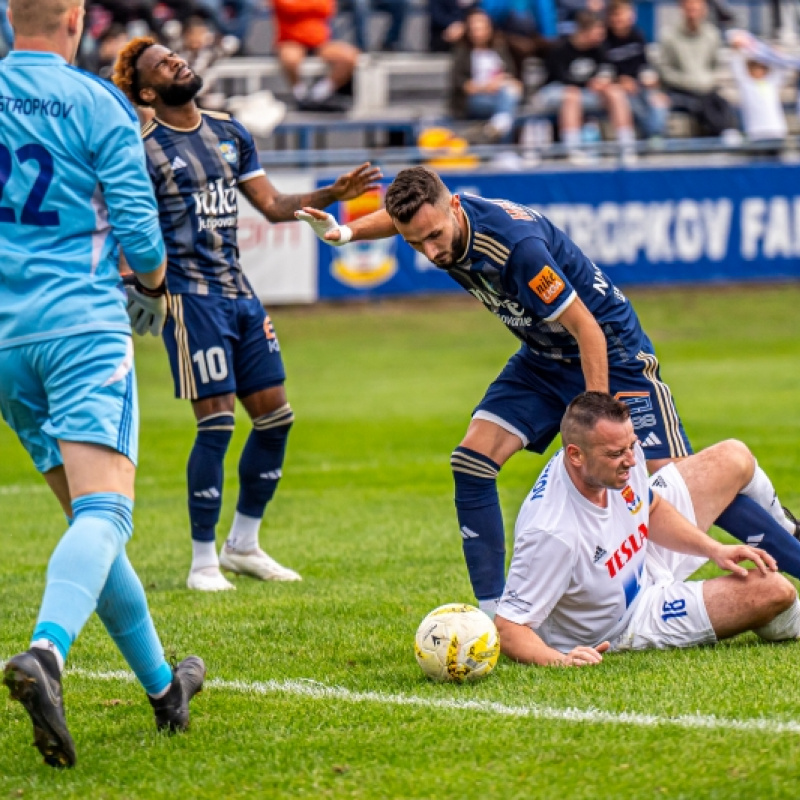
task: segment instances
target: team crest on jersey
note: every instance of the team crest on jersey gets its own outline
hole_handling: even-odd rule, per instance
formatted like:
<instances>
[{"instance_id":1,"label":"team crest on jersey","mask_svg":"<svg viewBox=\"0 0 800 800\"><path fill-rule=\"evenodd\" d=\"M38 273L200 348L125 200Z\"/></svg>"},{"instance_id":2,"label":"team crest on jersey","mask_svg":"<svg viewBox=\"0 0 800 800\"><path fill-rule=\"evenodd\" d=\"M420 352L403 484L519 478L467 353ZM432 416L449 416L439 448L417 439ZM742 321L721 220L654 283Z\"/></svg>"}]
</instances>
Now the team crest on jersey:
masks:
<instances>
[{"instance_id":1,"label":"team crest on jersey","mask_svg":"<svg viewBox=\"0 0 800 800\"><path fill-rule=\"evenodd\" d=\"M219 149L225 161L232 165L238 163L238 149L235 141L231 140L228 140L219 142Z\"/></svg>"},{"instance_id":2,"label":"team crest on jersey","mask_svg":"<svg viewBox=\"0 0 800 800\"><path fill-rule=\"evenodd\" d=\"M630 485L626 485L621 491L621 495L625 501L627 507L631 514L635 514L642 508L642 502Z\"/></svg>"}]
</instances>

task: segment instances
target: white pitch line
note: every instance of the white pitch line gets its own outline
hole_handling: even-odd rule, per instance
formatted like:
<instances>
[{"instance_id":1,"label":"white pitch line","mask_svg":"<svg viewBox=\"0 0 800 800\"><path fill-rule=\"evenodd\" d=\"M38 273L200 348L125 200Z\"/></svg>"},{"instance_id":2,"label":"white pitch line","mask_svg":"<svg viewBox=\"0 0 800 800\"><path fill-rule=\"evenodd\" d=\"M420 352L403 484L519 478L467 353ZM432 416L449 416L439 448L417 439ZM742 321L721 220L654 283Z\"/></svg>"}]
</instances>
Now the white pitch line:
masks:
<instances>
[{"instance_id":1,"label":"white pitch line","mask_svg":"<svg viewBox=\"0 0 800 800\"><path fill-rule=\"evenodd\" d=\"M754 731L775 734L800 734L800 721L784 721L765 718L736 719L705 715L685 715L669 717L628 712L612 712L595 709L559 708L537 705L512 706L494 701L423 697L411 695L353 691L342 687L331 686L309 679L278 681L235 681L213 678L205 682L205 688L262 696L278 694L351 703L372 703L390 706L439 709L457 712L475 712L500 716L577 723L620 725L643 727L669 726L687 729ZM134 682L136 677L125 671L97 672L71 667L66 674L93 680Z\"/></svg>"}]
</instances>

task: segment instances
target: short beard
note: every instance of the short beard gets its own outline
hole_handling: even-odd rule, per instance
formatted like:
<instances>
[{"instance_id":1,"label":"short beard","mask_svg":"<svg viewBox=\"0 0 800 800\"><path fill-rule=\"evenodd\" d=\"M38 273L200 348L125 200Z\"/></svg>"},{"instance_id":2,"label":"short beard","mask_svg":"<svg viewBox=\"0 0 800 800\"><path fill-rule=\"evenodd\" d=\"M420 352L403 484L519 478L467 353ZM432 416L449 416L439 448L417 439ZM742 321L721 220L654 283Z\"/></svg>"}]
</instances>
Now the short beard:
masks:
<instances>
[{"instance_id":1,"label":"short beard","mask_svg":"<svg viewBox=\"0 0 800 800\"><path fill-rule=\"evenodd\" d=\"M182 84L173 84L166 88L161 90L157 90L160 99L163 104L169 107L177 107L185 105L194 99L204 84L201 75L194 74L192 78L188 83Z\"/></svg>"},{"instance_id":2,"label":"short beard","mask_svg":"<svg viewBox=\"0 0 800 800\"><path fill-rule=\"evenodd\" d=\"M457 223L456 223L450 247L451 257L450 261L446 264L435 264L438 268L448 270L454 268L460 259L464 251L464 241L462 233Z\"/></svg>"}]
</instances>

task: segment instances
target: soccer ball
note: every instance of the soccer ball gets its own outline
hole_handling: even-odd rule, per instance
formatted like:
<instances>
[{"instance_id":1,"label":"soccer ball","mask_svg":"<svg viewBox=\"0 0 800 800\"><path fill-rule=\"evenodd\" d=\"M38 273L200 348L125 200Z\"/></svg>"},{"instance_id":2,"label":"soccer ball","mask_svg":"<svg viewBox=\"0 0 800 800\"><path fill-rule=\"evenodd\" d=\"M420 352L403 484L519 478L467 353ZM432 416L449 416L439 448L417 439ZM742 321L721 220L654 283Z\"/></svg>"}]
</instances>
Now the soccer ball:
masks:
<instances>
[{"instance_id":1,"label":"soccer ball","mask_svg":"<svg viewBox=\"0 0 800 800\"><path fill-rule=\"evenodd\" d=\"M436 608L422 620L415 637L415 656L424 673L433 680L458 682L471 681L484 677L492 671L498 659L500 647L497 631L493 622L484 612L470 605L454 603Z\"/></svg>"}]
</instances>

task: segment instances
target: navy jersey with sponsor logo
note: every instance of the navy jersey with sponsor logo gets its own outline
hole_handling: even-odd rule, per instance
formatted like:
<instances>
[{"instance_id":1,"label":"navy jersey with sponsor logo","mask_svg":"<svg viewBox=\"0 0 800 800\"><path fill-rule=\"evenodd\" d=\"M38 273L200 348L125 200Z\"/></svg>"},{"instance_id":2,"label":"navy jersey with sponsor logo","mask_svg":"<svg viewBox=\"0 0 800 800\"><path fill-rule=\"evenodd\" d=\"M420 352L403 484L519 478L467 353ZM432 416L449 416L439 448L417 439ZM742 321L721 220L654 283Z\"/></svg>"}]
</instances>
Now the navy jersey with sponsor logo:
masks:
<instances>
[{"instance_id":1,"label":"navy jersey with sponsor logo","mask_svg":"<svg viewBox=\"0 0 800 800\"><path fill-rule=\"evenodd\" d=\"M237 240L238 218L238 185L263 174L252 137L242 125L228 114L202 111L200 124L190 131L173 128L156 118L144 127L143 135L149 173L154 187L168 260L167 282L172 294L199 294L229 297L253 297L253 292L240 266Z\"/></svg>"},{"instance_id":2,"label":"navy jersey with sponsor logo","mask_svg":"<svg viewBox=\"0 0 800 800\"><path fill-rule=\"evenodd\" d=\"M505 200L491 200L463 194L461 200L468 224L468 240L462 258L446 272L484 304L536 356L553 360L578 359L580 355L577 341L557 319L578 296L597 320L607 339L609 365L624 364L634 359L641 350L653 350L629 301L568 237L540 213Z\"/></svg>"}]
</instances>

